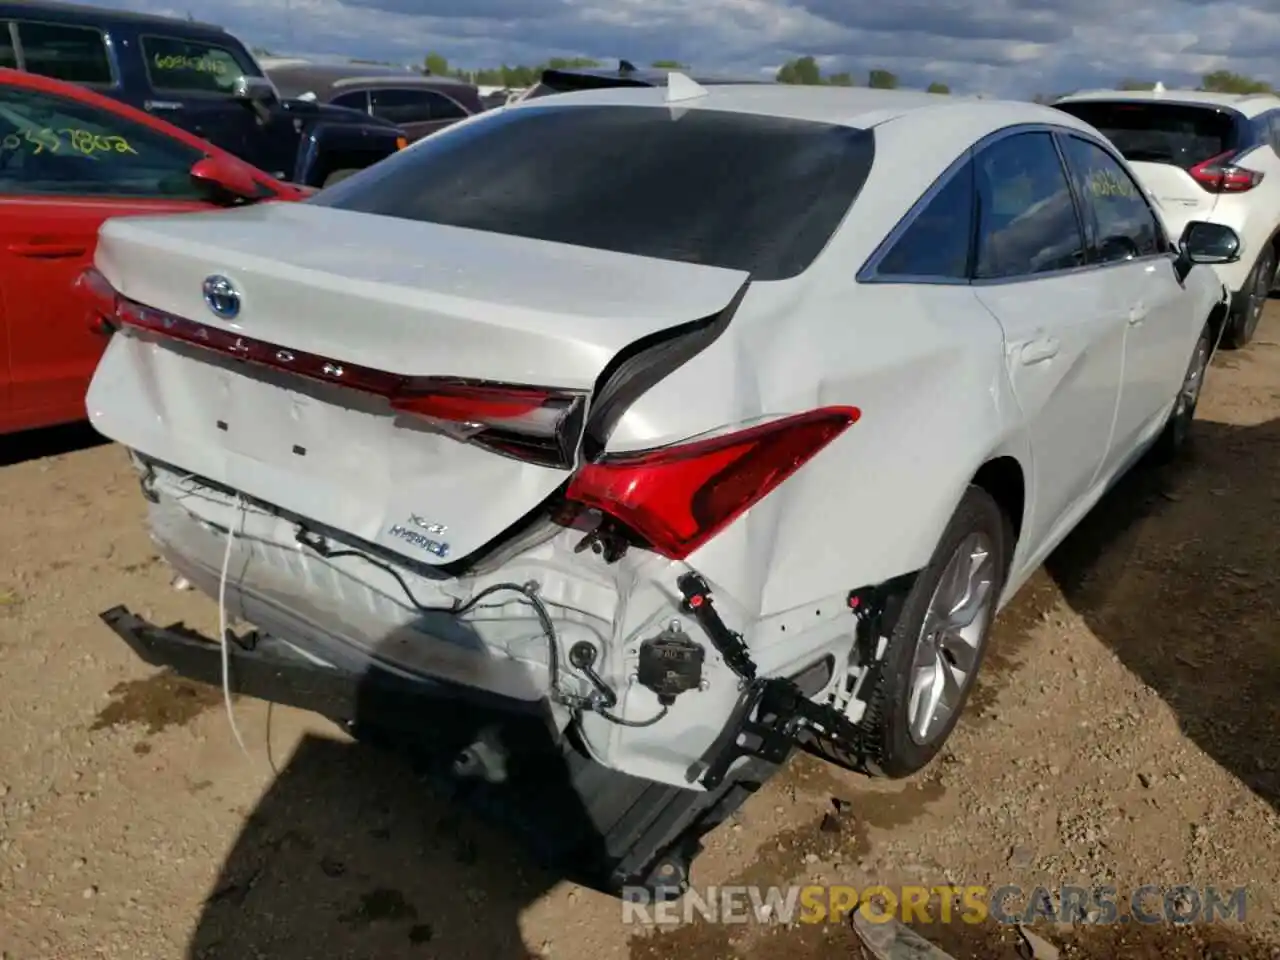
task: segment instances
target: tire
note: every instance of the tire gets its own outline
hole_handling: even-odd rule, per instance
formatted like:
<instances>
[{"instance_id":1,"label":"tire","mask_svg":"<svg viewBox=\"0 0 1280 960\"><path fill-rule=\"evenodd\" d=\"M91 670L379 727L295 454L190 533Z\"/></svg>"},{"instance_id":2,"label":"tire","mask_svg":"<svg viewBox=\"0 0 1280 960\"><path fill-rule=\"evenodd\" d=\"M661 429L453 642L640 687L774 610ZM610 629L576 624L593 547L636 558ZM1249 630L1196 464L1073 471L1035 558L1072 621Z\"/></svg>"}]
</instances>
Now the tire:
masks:
<instances>
[{"instance_id":1,"label":"tire","mask_svg":"<svg viewBox=\"0 0 1280 960\"><path fill-rule=\"evenodd\" d=\"M1213 351L1213 324L1206 324L1197 341L1174 406L1162 431L1151 448L1149 458L1153 463L1162 464L1172 462L1185 448L1201 393L1204 379Z\"/></svg>"},{"instance_id":2,"label":"tire","mask_svg":"<svg viewBox=\"0 0 1280 960\"><path fill-rule=\"evenodd\" d=\"M1252 340L1276 276L1277 261L1275 249L1269 244L1260 254L1242 289L1242 293L1246 294L1237 310L1233 311L1223 336L1223 342L1228 348L1237 349L1244 347Z\"/></svg>"},{"instance_id":3,"label":"tire","mask_svg":"<svg viewBox=\"0 0 1280 960\"><path fill-rule=\"evenodd\" d=\"M326 176L322 184L322 189L333 185L344 180L358 172L358 169L339 169L331 172Z\"/></svg>"},{"instance_id":4,"label":"tire","mask_svg":"<svg viewBox=\"0 0 1280 960\"><path fill-rule=\"evenodd\" d=\"M911 587L882 659L872 667L867 682L866 708L860 725L864 738L859 746L865 770L872 775L896 779L910 776L927 766L946 743L966 704L986 651L996 603L1004 586L1015 539L1009 518L986 490L969 485L944 532L930 562ZM951 712L922 734L913 731L911 718L913 665L917 652L926 653L924 629L933 601L953 560L976 539L987 544L986 564L989 582L985 600L971 628L970 668L952 695Z\"/></svg>"}]
</instances>

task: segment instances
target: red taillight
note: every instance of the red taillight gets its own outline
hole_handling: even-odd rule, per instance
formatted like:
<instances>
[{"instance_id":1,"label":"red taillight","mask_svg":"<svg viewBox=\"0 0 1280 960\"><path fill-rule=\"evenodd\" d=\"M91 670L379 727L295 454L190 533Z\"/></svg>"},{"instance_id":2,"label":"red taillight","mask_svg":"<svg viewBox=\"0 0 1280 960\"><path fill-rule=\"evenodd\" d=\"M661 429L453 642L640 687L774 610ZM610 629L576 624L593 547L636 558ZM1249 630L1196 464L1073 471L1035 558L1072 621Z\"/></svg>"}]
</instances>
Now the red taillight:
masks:
<instances>
[{"instance_id":1,"label":"red taillight","mask_svg":"<svg viewBox=\"0 0 1280 960\"><path fill-rule=\"evenodd\" d=\"M853 407L830 407L811 411L726 435L639 453L618 455L581 467L565 492L568 500L600 510L638 534L657 552L671 559L682 560L773 490L858 419L861 411Z\"/></svg>"},{"instance_id":2,"label":"red taillight","mask_svg":"<svg viewBox=\"0 0 1280 960\"><path fill-rule=\"evenodd\" d=\"M119 299L116 291L102 274L94 268L89 268L78 277L73 286L74 292L81 300L87 310L87 322L93 332L107 334L114 328Z\"/></svg>"},{"instance_id":3,"label":"red taillight","mask_svg":"<svg viewBox=\"0 0 1280 960\"><path fill-rule=\"evenodd\" d=\"M386 399L392 410L429 420L435 428L459 440L473 442L525 461L566 469L573 466L584 417L586 396L583 392L432 377L417 377L381 371L269 343L147 307L119 295L99 272L90 268L76 282L76 288L99 321L109 327L130 327L206 349L219 355Z\"/></svg>"},{"instance_id":4,"label":"red taillight","mask_svg":"<svg viewBox=\"0 0 1280 960\"><path fill-rule=\"evenodd\" d=\"M1264 173L1236 166L1231 161L1236 155L1236 151L1228 151L1197 164L1188 171L1192 178L1205 190L1212 193L1239 193L1248 191L1257 186L1264 178Z\"/></svg>"}]
</instances>

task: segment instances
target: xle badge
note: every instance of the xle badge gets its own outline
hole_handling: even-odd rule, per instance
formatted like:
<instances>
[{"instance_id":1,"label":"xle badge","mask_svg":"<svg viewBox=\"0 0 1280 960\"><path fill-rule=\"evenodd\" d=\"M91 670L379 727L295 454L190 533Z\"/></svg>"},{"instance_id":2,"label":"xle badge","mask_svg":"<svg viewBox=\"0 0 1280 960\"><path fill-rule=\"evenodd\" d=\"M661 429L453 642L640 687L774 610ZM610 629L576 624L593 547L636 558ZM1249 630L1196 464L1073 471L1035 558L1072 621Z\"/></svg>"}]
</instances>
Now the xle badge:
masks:
<instances>
[{"instance_id":1,"label":"xle badge","mask_svg":"<svg viewBox=\"0 0 1280 960\"><path fill-rule=\"evenodd\" d=\"M438 535L443 533L448 529L445 525L431 522L417 515L411 515L406 524L396 524L389 529L388 534L393 536L443 559L449 554L449 544L433 538L427 534Z\"/></svg>"}]
</instances>

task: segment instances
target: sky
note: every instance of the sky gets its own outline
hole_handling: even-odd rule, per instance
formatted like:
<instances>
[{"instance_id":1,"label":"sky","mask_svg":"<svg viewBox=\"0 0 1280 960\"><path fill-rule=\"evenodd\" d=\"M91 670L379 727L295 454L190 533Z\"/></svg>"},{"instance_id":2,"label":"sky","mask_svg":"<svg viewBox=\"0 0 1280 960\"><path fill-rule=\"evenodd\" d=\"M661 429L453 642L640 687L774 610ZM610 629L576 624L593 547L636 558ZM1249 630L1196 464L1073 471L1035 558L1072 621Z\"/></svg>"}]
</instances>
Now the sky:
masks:
<instances>
[{"instance_id":1,"label":"sky","mask_svg":"<svg viewBox=\"0 0 1280 960\"><path fill-rule=\"evenodd\" d=\"M417 64L431 50L464 67L539 63L552 56L586 56L608 61L624 57L638 64L672 58L707 72L772 73L786 59L812 54L827 74L848 70L861 79L874 67L897 73L903 85L921 86L938 79L956 91L1020 97L1112 85L1122 79L1160 80L1167 88L1195 83L1207 71L1227 69L1280 84L1280 0L615 0L91 0L102 5L186 16L221 24L250 45L281 53L330 54Z\"/></svg>"}]
</instances>

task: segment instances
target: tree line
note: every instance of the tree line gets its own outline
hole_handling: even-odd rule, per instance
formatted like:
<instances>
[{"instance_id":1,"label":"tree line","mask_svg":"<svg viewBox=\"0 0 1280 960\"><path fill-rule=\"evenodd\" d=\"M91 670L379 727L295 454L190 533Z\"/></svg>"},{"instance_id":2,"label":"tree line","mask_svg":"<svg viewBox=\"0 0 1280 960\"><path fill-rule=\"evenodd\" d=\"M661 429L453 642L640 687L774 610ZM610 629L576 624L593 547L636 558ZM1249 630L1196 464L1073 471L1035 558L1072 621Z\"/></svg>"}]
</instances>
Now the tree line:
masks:
<instances>
[{"instance_id":1,"label":"tree line","mask_svg":"<svg viewBox=\"0 0 1280 960\"><path fill-rule=\"evenodd\" d=\"M824 77L814 57L805 56L785 62L776 73L776 80L781 83L800 85L825 85L850 87L857 85L852 75L847 71L832 74ZM874 68L867 73L866 86L875 89L898 89L899 79L896 74L884 69ZM927 91L932 93L947 94L951 92L947 84L936 81L928 84Z\"/></svg>"},{"instance_id":2,"label":"tree line","mask_svg":"<svg viewBox=\"0 0 1280 960\"><path fill-rule=\"evenodd\" d=\"M544 63L536 65L503 65L498 67L467 70L453 67L445 57L438 53L428 53L424 59L424 69L429 74L458 77L479 85L515 88L527 87L537 82L544 69L598 68L606 65L601 61L590 58L551 58ZM776 81L783 83L801 85L855 86L856 82L849 72L835 73L824 77L815 59L810 55L785 62L776 72ZM874 68L868 74L866 85L873 88L892 89L899 87L898 76L887 70ZM688 70L690 66L673 59L657 59L648 64L654 69ZM928 90L935 93L950 93L947 84L936 82L929 85Z\"/></svg>"},{"instance_id":3,"label":"tree line","mask_svg":"<svg viewBox=\"0 0 1280 960\"><path fill-rule=\"evenodd\" d=\"M460 78L481 86L524 88L537 83L544 69L601 68L605 62L590 58L549 58L545 63L534 65L510 65L472 70L456 68L442 55L432 52L424 57L423 68L425 73ZM814 57L804 56L786 62L778 69L775 78L779 83L803 85L857 86L854 77L847 71L824 76ZM1227 70L1219 70L1203 75L1197 90L1233 94L1276 93L1280 91L1270 83ZM865 86L876 89L895 89L899 87L899 77L888 70L876 68L868 72ZM1130 91L1153 90L1157 82L1127 77L1117 82L1116 89ZM689 66L673 59L657 59L648 65L655 69L688 70ZM1038 103L1050 103L1074 90L1051 94L1037 93L1031 99ZM930 93L948 94L952 91L946 83L934 81L925 88ZM255 56L272 56L271 52L263 48L253 48ZM353 59L351 63L381 63L377 61Z\"/></svg>"}]
</instances>

